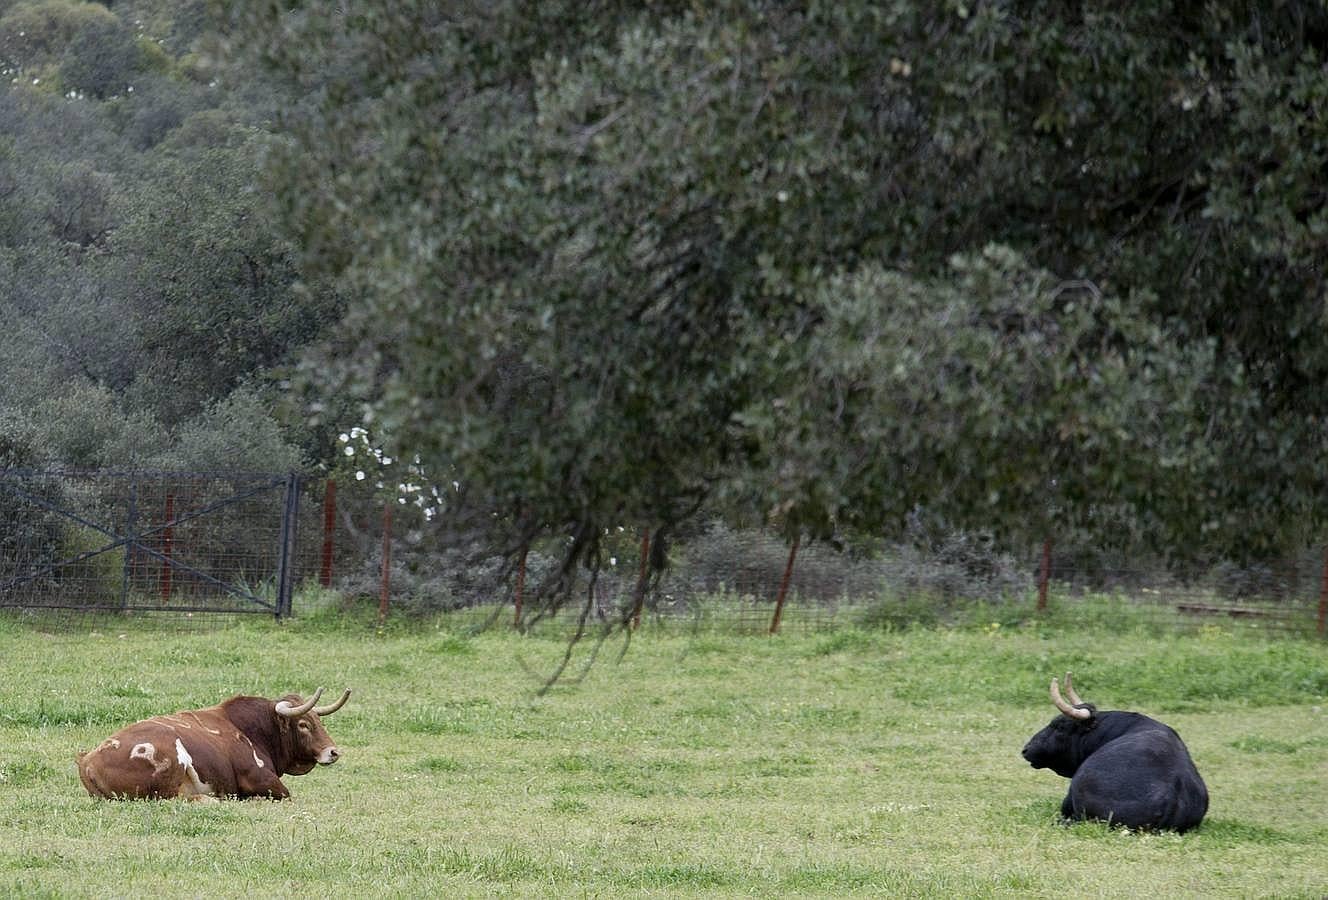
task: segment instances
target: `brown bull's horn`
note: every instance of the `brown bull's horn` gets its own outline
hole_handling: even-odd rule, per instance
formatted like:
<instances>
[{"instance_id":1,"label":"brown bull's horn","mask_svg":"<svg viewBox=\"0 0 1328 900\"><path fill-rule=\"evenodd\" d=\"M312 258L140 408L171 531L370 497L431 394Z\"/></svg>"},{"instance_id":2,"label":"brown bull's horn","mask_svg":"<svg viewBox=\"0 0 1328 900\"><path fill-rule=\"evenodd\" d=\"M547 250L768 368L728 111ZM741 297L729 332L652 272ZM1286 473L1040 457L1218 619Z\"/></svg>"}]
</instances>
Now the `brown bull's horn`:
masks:
<instances>
[{"instance_id":1,"label":"brown bull's horn","mask_svg":"<svg viewBox=\"0 0 1328 900\"><path fill-rule=\"evenodd\" d=\"M1083 720L1091 718L1092 714L1090 710L1077 708L1062 698L1057 678L1053 676L1050 686L1050 693L1053 704L1064 714L1073 718Z\"/></svg>"},{"instance_id":2,"label":"brown bull's horn","mask_svg":"<svg viewBox=\"0 0 1328 900\"><path fill-rule=\"evenodd\" d=\"M319 716L331 715L340 709L346 702L351 694L351 689L346 689L340 699L330 705L316 708L312 711Z\"/></svg>"},{"instance_id":3,"label":"brown bull's horn","mask_svg":"<svg viewBox=\"0 0 1328 900\"><path fill-rule=\"evenodd\" d=\"M281 700L275 705L275 712L279 715L289 718L296 718L309 712L317 702L323 692L323 688L319 687L312 697L298 706L293 706L289 701Z\"/></svg>"},{"instance_id":4,"label":"brown bull's horn","mask_svg":"<svg viewBox=\"0 0 1328 900\"><path fill-rule=\"evenodd\" d=\"M1064 681L1064 692L1071 705L1078 706L1085 704L1072 686L1071 673L1067 671Z\"/></svg>"}]
</instances>

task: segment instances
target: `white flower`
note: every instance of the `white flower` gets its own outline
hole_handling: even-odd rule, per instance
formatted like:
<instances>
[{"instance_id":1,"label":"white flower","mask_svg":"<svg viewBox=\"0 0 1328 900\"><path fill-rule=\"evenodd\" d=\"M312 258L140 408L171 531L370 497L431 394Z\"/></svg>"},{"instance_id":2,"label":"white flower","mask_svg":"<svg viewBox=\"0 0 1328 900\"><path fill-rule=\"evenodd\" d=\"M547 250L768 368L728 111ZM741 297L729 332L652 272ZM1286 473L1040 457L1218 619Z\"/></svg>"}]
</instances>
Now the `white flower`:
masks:
<instances>
[{"instance_id":1,"label":"white flower","mask_svg":"<svg viewBox=\"0 0 1328 900\"><path fill-rule=\"evenodd\" d=\"M357 481L363 481L366 477L365 471L358 470L355 475Z\"/></svg>"}]
</instances>

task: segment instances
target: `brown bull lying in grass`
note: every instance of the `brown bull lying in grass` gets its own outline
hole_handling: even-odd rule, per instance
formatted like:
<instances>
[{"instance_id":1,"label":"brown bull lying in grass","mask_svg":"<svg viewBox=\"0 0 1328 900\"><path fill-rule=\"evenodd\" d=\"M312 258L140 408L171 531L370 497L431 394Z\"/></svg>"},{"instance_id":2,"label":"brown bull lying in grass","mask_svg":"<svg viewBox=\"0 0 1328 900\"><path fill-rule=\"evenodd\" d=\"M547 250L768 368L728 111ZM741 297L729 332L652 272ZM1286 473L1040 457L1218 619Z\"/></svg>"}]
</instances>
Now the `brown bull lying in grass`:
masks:
<instances>
[{"instance_id":1,"label":"brown bull lying in grass","mask_svg":"<svg viewBox=\"0 0 1328 900\"><path fill-rule=\"evenodd\" d=\"M319 719L340 709L352 693L348 689L335 704L316 708L322 687L307 701L292 693L277 701L238 695L212 707L153 717L122 728L91 751L78 753L77 760L81 781L92 796L106 799L175 798L205 800L220 797L287 799L291 795L281 780L283 774L304 775L316 766L334 763L341 755Z\"/></svg>"}]
</instances>

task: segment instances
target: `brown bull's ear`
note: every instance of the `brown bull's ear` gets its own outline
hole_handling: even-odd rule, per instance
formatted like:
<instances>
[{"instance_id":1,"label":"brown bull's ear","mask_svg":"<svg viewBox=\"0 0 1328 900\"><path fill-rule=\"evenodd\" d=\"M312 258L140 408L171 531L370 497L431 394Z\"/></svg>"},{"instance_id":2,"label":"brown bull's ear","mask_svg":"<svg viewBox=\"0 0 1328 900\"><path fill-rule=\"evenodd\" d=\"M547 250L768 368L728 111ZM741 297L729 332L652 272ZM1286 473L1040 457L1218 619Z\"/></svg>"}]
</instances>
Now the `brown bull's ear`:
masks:
<instances>
[{"instance_id":1,"label":"brown bull's ear","mask_svg":"<svg viewBox=\"0 0 1328 900\"><path fill-rule=\"evenodd\" d=\"M317 702L323 692L323 688L319 687L310 699L299 705L295 705L284 699L276 703L275 712L280 716L288 718L296 718L309 712Z\"/></svg>"}]
</instances>

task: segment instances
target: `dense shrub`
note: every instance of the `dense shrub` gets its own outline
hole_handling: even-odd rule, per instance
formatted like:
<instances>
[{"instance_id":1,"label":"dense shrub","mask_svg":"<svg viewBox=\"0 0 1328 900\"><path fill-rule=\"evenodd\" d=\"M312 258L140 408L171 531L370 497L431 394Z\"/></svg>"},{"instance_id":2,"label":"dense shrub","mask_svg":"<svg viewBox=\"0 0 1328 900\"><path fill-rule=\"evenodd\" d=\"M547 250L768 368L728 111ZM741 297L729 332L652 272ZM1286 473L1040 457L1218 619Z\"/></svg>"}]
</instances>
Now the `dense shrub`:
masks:
<instances>
[{"instance_id":1,"label":"dense shrub","mask_svg":"<svg viewBox=\"0 0 1328 900\"><path fill-rule=\"evenodd\" d=\"M72 37L65 49L59 71L64 89L100 99L123 94L132 87L133 76L146 61L132 30L114 17L109 19L99 18L89 21Z\"/></svg>"},{"instance_id":2,"label":"dense shrub","mask_svg":"<svg viewBox=\"0 0 1328 900\"><path fill-rule=\"evenodd\" d=\"M34 446L35 430L14 412L0 408L0 580L29 575L56 561L61 535L61 523L58 517L19 492L35 494L41 502L54 504L59 502L59 486L55 482L20 478L15 474L6 475L5 470L30 470L40 458ZM54 584L52 576L44 575L28 583L29 587L40 589Z\"/></svg>"},{"instance_id":3,"label":"dense shrub","mask_svg":"<svg viewBox=\"0 0 1328 900\"><path fill-rule=\"evenodd\" d=\"M61 393L37 404L33 417L33 428L39 439L41 464L55 463L68 468L85 469L107 468L120 469L142 467L154 451L166 442L166 436L158 424L146 414L125 412L111 392L102 387L78 380L67 382Z\"/></svg>"},{"instance_id":4,"label":"dense shrub","mask_svg":"<svg viewBox=\"0 0 1328 900\"><path fill-rule=\"evenodd\" d=\"M712 593L724 590L773 599L788 564L789 546L770 532L732 528L716 520L703 532L676 548L673 570L668 575L670 591L694 593ZM870 595L881 589L889 572L889 565L881 559L842 553L827 544L802 544L797 555L789 590L804 598L826 601L845 596Z\"/></svg>"},{"instance_id":5,"label":"dense shrub","mask_svg":"<svg viewBox=\"0 0 1328 900\"><path fill-rule=\"evenodd\" d=\"M212 472L237 471L284 472L301 469L304 463L300 451L286 440L282 427L271 415L272 404L258 390L241 388L188 421L180 429L173 447L151 459L151 467L171 470Z\"/></svg>"},{"instance_id":6,"label":"dense shrub","mask_svg":"<svg viewBox=\"0 0 1328 900\"><path fill-rule=\"evenodd\" d=\"M894 552L893 572L889 580L896 592L907 595L924 595L942 600L967 599L999 600L1027 593L1034 586L1030 567L998 547L990 536L962 531L950 531L931 540L900 545Z\"/></svg>"}]
</instances>

